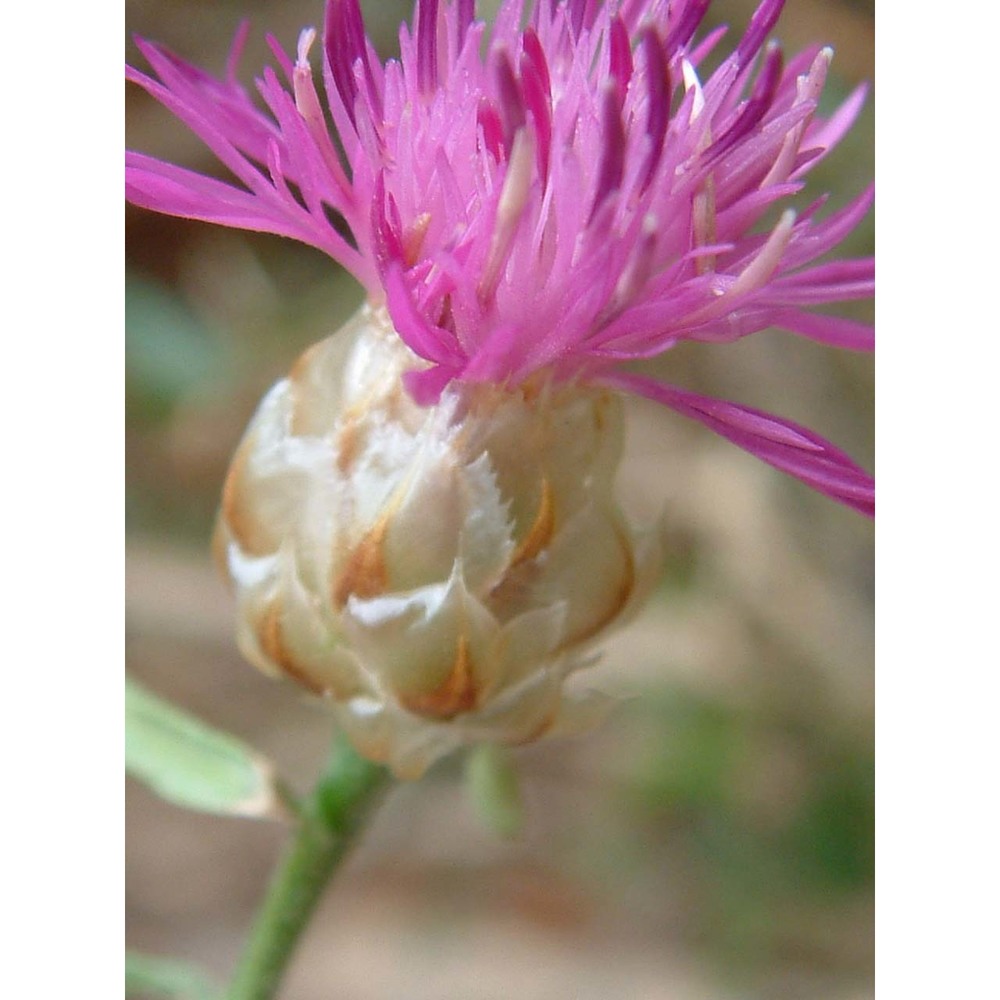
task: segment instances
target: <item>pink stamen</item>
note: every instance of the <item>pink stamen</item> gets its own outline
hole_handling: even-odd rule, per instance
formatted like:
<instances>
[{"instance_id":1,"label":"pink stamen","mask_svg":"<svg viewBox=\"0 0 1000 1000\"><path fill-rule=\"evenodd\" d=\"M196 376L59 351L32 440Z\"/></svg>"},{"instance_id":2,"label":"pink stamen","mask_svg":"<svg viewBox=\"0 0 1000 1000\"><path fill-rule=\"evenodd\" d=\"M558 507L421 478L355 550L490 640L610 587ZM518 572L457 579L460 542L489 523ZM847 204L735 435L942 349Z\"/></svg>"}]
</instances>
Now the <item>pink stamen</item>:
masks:
<instances>
[{"instance_id":1,"label":"pink stamen","mask_svg":"<svg viewBox=\"0 0 1000 1000\"><path fill-rule=\"evenodd\" d=\"M510 150L515 134L525 125L525 110L523 94L511 63L509 53L502 49L498 54L496 65L496 75L501 117L502 115L505 148Z\"/></svg>"},{"instance_id":2,"label":"pink stamen","mask_svg":"<svg viewBox=\"0 0 1000 1000\"><path fill-rule=\"evenodd\" d=\"M355 62L361 61L365 77L369 103L377 118L381 119L381 100L369 60L364 24L358 0L328 0L324 45L331 74L340 98L353 126L357 129L356 112L356 103L359 96L354 70Z\"/></svg>"},{"instance_id":3,"label":"pink stamen","mask_svg":"<svg viewBox=\"0 0 1000 1000\"><path fill-rule=\"evenodd\" d=\"M751 96L739 113L736 121L704 152L707 164L713 164L723 157L726 153L745 138L762 120L771 106L781 77L783 57L780 47L772 42L768 46L764 65L755 82Z\"/></svg>"},{"instance_id":4,"label":"pink stamen","mask_svg":"<svg viewBox=\"0 0 1000 1000\"><path fill-rule=\"evenodd\" d=\"M544 50L537 34L533 28L528 27L522 35L523 55L530 63L533 71L547 100L551 100L551 80L547 61Z\"/></svg>"},{"instance_id":5,"label":"pink stamen","mask_svg":"<svg viewBox=\"0 0 1000 1000\"><path fill-rule=\"evenodd\" d=\"M747 30L737 47L736 57L740 65L746 65L759 51L764 41L775 25L784 6L785 0L764 0L753 14Z\"/></svg>"},{"instance_id":6,"label":"pink stamen","mask_svg":"<svg viewBox=\"0 0 1000 1000\"><path fill-rule=\"evenodd\" d=\"M456 19L457 38L456 53L460 52L464 44L466 37L474 19L475 13L475 0L458 0L457 4Z\"/></svg>"},{"instance_id":7,"label":"pink stamen","mask_svg":"<svg viewBox=\"0 0 1000 1000\"><path fill-rule=\"evenodd\" d=\"M630 40L628 31L620 15L616 15L611 22L609 35L610 55L610 75L616 82L620 104L624 100L633 71L633 63Z\"/></svg>"},{"instance_id":8,"label":"pink stamen","mask_svg":"<svg viewBox=\"0 0 1000 1000\"><path fill-rule=\"evenodd\" d=\"M398 209L390 195L387 202L385 187L385 170L379 172L372 201L371 222L375 252L383 272L393 263L403 261L406 256L399 228Z\"/></svg>"},{"instance_id":9,"label":"pink stamen","mask_svg":"<svg viewBox=\"0 0 1000 1000\"><path fill-rule=\"evenodd\" d=\"M579 38L583 30L588 30L592 27L596 14L595 4L594 0L567 0L566 8L575 39Z\"/></svg>"},{"instance_id":10,"label":"pink stamen","mask_svg":"<svg viewBox=\"0 0 1000 1000\"><path fill-rule=\"evenodd\" d=\"M316 37L316 29L308 28L301 32L297 48L297 59L292 76L295 104L335 181L348 201L353 201L353 189L341 165L327 128L324 113L314 86L311 68L308 59L309 51Z\"/></svg>"},{"instance_id":11,"label":"pink stamen","mask_svg":"<svg viewBox=\"0 0 1000 1000\"><path fill-rule=\"evenodd\" d=\"M532 161L535 155L533 134L523 127L515 134L505 177L499 198L491 248L478 290L480 299L488 302L494 295L514 241L515 234L529 198L532 176Z\"/></svg>"},{"instance_id":12,"label":"pink stamen","mask_svg":"<svg viewBox=\"0 0 1000 1000\"><path fill-rule=\"evenodd\" d=\"M652 180L661 157L668 125L672 89L667 61L663 47L655 28L650 27L644 31L641 42L646 63L646 81L648 92L648 110L646 126L646 133L650 140L650 149L641 187L646 189Z\"/></svg>"},{"instance_id":13,"label":"pink stamen","mask_svg":"<svg viewBox=\"0 0 1000 1000\"><path fill-rule=\"evenodd\" d=\"M762 287L772 277L791 238L797 215L793 209L786 209L764 245L748 266L744 269L722 297L734 297Z\"/></svg>"},{"instance_id":14,"label":"pink stamen","mask_svg":"<svg viewBox=\"0 0 1000 1000\"><path fill-rule=\"evenodd\" d=\"M525 50L521 57L521 72L524 103L532 119L537 140L538 173L543 180L547 179L552 130L550 102L544 79L540 76L534 63Z\"/></svg>"},{"instance_id":15,"label":"pink stamen","mask_svg":"<svg viewBox=\"0 0 1000 1000\"><path fill-rule=\"evenodd\" d=\"M481 131L486 148L496 162L500 162L504 157L504 129L500 116L494 104L487 97L481 97L477 112L477 124Z\"/></svg>"},{"instance_id":16,"label":"pink stamen","mask_svg":"<svg viewBox=\"0 0 1000 1000\"><path fill-rule=\"evenodd\" d=\"M710 5L711 0L691 0L685 7L677 23L670 26L665 42L665 50L671 56L688 44L706 13Z\"/></svg>"},{"instance_id":17,"label":"pink stamen","mask_svg":"<svg viewBox=\"0 0 1000 1000\"><path fill-rule=\"evenodd\" d=\"M659 223L655 215L649 213L643 219L640 237L626 267L618 281L609 306L601 318L602 325L610 321L639 296L654 270L654 257L659 227Z\"/></svg>"},{"instance_id":18,"label":"pink stamen","mask_svg":"<svg viewBox=\"0 0 1000 1000\"><path fill-rule=\"evenodd\" d=\"M422 93L429 95L438 87L438 43L439 5L438 0L418 0L417 9L417 63L418 85Z\"/></svg>"},{"instance_id":19,"label":"pink stamen","mask_svg":"<svg viewBox=\"0 0 1000 1000\"><path fill-rule=\"evenodd\" d=\"M614 84L609 81L604 89L602 106L603 140L600 165L593 203L590 215L591 222L604 201L612 192L620 187L624 171L625 155L625 132Z\"/></svg>"},{"instance_id":20,"label":"pink stamen","mask_svg":"<svg viewBox=\"0 0 1000 1000\"><path fill-rule=\"evenodd\" d=\"M760 184L761 189L785 182L790 175L794 167L800 144L809 119L794 127L785 139L780 152L774 163ZM816 102L822 91L834 51L828 47L821 50L813 62L807 75L798 79L797 86L796 105L808 102Z\"/></svg>"}]
</instances>

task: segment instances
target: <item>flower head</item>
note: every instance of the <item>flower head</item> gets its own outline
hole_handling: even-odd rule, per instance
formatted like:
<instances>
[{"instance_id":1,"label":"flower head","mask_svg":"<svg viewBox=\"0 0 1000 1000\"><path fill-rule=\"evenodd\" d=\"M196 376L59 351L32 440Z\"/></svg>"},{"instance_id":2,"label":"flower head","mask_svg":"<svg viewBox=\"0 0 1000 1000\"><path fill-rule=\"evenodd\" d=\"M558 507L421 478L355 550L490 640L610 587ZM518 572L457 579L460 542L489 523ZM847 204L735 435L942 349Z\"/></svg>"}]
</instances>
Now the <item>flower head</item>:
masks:
<instances>
[{"instance_id":1,"label":"flower head","mask_svg":"<svg viewBox=\"0 0 1000 1000\"><path fill-rule=\"evenodd\" d=\"M509 390L483 384L448 387L434 407L416 405L404 388L401 375L418 360L396 335L384 310L365 307L346 329L310 348L263 400L235 456L225 485L216 538L218 554L235 585L239 607L237 639L246 657L267 673L286 676L333 701L344 727L362 752L414 777L437 757L458 745L485 741L515 744L584 726L605 703L595 692L564 692L566 676L593 661L591 643L638 606L657 577L660 563L657 535L633 536L614 500L613 485L622 445L621 399L610 390L541 382Z\"/></svg>"},{"instance_id":2,"label":"flower head","mask_svg":"<svg viewBox=\"0 0 1000 1000\"><path fill-rule=\"evenodd\" d=\"M265 111L236 82L235 67L246 33L238 33L225 79L215 79L149 42L138 42L159 80L130 68L128 74L198 134L237 179L228 184L140 154L128 153L127 188L131 201L164 212L293 237L327 252L366 285L368 301L347 329L310 349L263 401L233 459L223 494L217 537L219 555L237 589L240 648L258 666L330 697L357 747L410 776L454 746L485 740L514 744L578 726L592 717L596 700L564 691L566 676L592 661L593 644L643 598L659 564L656 540L632 533L613 498L621 449L621 391L649 395L852 508L873 512L873 481L844 454L804 427L622 370L624 363L661 354L681 340L731 341L773 324L837 347L871 348L870 328L810 311L815 305L872 294L872 260L816 263L854 227L871 205L872 192L823 219L821 198L800 214L779 208L850 126L864 95L859 89L826 121L815 113L832 53L816 47L787 62L767 39L783 3L763 0L733 52L704 80L698 67L723 36L721 29L694 40L708 0L540 0L526 12L520 0L505 0L486 41L471 0L418 0L412 27L400 29L400 60L381 64L365 35L357 0L328 0L323 46L325 109L308 62L317 32L303 31L294 61L271 39L279 71L268 68L256 83Z\"/></svg>"},{"instance_id":3,"label":"flower head","mask_svg":"<svg viewBox=\"0 0 1000 1000\"><path fill-rule=\"evenodd\" d=\"M874 510L874 483L868 474L818 435L777 417L619 370L624 363L661 354L682 340L728 342L773 325L829 345L864 350L874 346L871 327L811 310L821 304L872 296L873 259L817 262L853 229L871 206L873 188L838 212L822 217L822 196L798 214L787 208L769 228L759 228L767 215L802 188L807 173L839 142L859 111L865 92L860 87L826 120L816 111L832 52L815 46L785 62L779 47L767 41L784 0L763 0L733 51L703 80L698 68L723 37L724 28L695 40L709 0L537 0L526 14L521 0L505 0L484 44L485 25L474 19L474 0L418 0L412 26L400 30L400 59L381 63L366 36L357 0L327 0L322 63L331 129L308 61L316 30L302 31L294 61L269 38L279 71L267 67L256 83L266 111L239 85L234 72L247 30L238 32L225 79L215 79L148 41L137 43L160 80L130 68L127 73L196 132L239 182L228 184L138 153L127 154L127 194L133 202L162 212L291 237L322 249L360 279L374 305L384 304L399 336L421 361L405 378L415 400L430 405L451 382L519 386L537 374L645 394L706 426L827 495L869 514Z\"/></svg>"}]
</instances>

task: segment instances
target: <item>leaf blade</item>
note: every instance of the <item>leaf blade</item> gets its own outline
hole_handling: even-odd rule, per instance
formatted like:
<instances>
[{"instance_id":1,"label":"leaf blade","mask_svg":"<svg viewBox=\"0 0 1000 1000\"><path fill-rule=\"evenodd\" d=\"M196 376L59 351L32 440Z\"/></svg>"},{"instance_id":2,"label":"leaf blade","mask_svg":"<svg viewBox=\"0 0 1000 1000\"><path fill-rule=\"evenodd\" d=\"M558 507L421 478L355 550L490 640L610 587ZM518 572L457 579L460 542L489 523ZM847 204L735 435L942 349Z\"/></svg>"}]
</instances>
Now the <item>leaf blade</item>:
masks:
<instances>
[{"instance_id":1,"label":"leaf blade","mask_svg":"<svg viewBox=\"0 0 1000 1000\"><path fill-rule=\"evenodd\" d=\"M287 813L272 764L234 736L213 728L148 691L131 679L126 678L125 697L125 769L163 798L179 806L211 813L254 817L285 818Z\"/></svg>"}]
</instances>

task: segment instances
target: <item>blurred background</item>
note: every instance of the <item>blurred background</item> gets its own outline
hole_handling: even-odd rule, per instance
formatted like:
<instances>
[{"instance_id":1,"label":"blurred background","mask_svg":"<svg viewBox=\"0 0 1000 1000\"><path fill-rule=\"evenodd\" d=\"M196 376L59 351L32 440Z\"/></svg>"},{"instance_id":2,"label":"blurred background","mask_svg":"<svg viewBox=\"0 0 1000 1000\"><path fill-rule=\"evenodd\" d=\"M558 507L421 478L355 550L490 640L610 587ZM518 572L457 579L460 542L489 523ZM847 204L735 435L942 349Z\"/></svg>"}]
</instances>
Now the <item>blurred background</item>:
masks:
<instances>
[{"instance_id":1,"label":"blurred background","mask_svg":"<svg viewBox=\"0 0 1000 1000\"><path fill-rule=\"evenodd\" d=\"M444 760L421 783L396 790L322 905L287 980L284 995L295 1000L476 1000L574 998L861 1000L873 995L873 527L866 519L820 497L668 410L634 400L621 486L621 502L639 523L663 517L669 557L659 589L640 618L611 640L590 682L622 699L610 721L592 735L525 748L513 756L522 780L526 824L517 839L501 840L479 822L463 791L461 760ZM127 212L127 666L155 691L265 750L304 791L330 745L329 718L291 686L269 681L241 661L232 638L230 597L211 566L207 543L228 458L260 396L306 346L337 328L360 304L361 289L322 254L287 241L162 217L130 207ZM127 943L131 948L198 961L224 981L286 834L276 825L186 813L129 783L127 801ZM768 331L733 346L682 346L652 365L650 371L688 387L773 411L813 427L873 469L873 366L871 360ZM219 74L239 19L249 15L255 28L243 63L246 83L266 60L265 29L292 50L299 28L322 20L322 0L126 0L127 59L142 65L130 33L151 37ZM814 40L837 48L826 100L832 105L874 72L871 0L790 0L777 33L789 53ZM137 89L129 87L126 103L128 146L213 172L213 159L185 129ZM873 175L873 99L840 149L812 174L811 191L831 190L835 207L860 191ZM383 55L394 52L396 28L410 2L362 1L370 33ZM716 0L709 18L740 31L753 10L749 0ZM875 223L870 217L842 253L872 253ZM871 318L867 303L844 312Z\"/></svg>"}]
</instances>

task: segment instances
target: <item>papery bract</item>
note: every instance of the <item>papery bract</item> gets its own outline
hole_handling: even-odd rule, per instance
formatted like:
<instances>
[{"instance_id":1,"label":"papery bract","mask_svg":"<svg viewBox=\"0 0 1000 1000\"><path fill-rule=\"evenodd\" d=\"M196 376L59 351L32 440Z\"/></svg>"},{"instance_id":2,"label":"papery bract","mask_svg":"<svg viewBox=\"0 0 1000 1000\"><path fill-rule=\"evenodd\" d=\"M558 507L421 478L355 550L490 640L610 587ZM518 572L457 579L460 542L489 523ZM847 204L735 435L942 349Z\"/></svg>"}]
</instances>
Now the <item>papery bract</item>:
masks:
<instances>
[{"instance_id":1,"label":"papery bract","mask_svg":"<svg viewBox=\"0 0 1000 1000\"><path fill-rule=\"evenodd\" d=\"M579 727L595 717L604 700L593 692L566 693L567 675L592 661L591 641L625 619L649 591L659 569L657 536L634 537L618 509L612 490L622 447L621 399L609 389L529 382L514 390L464 383L447 387L436 405L422 408L406 394L400 376L418 360L394 333L385 311L365 308L346 329L309 349L263 400L236 453L226 481L216 538L217 551L237 589L239 647L262 671L291 678L331 700L358 749L407 776L417 776L434 758L466 742L520 743Z\"/></svg>"}]
</instances>

